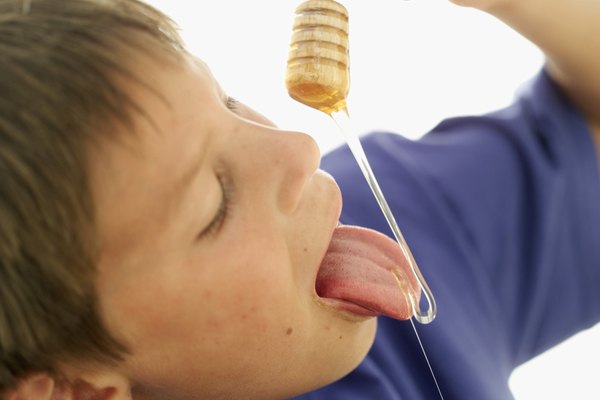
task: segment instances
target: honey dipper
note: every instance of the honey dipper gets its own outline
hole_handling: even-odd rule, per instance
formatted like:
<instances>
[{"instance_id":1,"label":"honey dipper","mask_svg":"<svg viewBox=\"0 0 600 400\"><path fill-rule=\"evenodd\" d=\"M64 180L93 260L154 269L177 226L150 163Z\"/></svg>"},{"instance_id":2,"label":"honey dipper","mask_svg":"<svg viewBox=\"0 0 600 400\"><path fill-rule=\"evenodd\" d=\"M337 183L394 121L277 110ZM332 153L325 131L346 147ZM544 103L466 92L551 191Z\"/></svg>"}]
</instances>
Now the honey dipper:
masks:
<instances>
[{"instance_id":1,"label":"honey dipper","mask_svg":"<svg viewBox=\"0 0 600 400\"><path fill-rule=\"evenodd\" d=\"M350 81L349 76L348 27L348 13L345 7L333 0L309 0L297 6L288 60L286 78L286 87L291 97L304 104L329 114L342 110L346 107L346 98L348 94Z\"/></svg>"}]
</instances>

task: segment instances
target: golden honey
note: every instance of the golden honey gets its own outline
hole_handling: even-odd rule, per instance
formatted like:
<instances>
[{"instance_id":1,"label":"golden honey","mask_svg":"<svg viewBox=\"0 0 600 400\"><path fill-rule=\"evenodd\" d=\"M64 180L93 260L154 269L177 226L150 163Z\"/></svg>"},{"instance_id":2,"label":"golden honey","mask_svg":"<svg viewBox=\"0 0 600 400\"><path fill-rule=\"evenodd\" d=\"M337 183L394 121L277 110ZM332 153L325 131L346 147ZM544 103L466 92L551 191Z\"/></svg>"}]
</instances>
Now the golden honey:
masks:
<instances>
[{"instance_id":1,"label":"golden honey","mask_svg":"<svg viewBox=\"0 0 600 400\"><path fill-rule=\"evenodd\" d=\"M285 81L288 92L292 98L308 106L329 114L346 108L346 99L350 87L349 70L348 34L348 13L345 7L333 0L309 0L297 7L287 65L286 77Z\"/></svg>"}]
</instances>

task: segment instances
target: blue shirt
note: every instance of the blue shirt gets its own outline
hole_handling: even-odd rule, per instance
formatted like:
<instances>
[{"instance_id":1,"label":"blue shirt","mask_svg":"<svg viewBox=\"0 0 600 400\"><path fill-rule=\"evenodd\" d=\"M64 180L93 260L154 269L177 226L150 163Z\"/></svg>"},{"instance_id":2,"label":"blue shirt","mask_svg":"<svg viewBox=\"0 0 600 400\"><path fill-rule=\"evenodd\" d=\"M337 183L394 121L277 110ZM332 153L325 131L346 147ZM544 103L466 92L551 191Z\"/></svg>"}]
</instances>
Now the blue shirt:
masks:
<instances>
[{"instance_id":1,"label":"blue shirt","mask_svg":"<svg viewBox=\"0 0 600 400\"><path fill-rule=\"evenodd\" d=\"M445 399L511 399L508 378L515 367L600 320L600 175L593 139L582 115L571 105L545 71L541 72L520 91L513 106L484 116L454 118L444 121L420 140L412 141L391 133L374 133L363 138L363 144L379 182L418 264L438 303L437 319L429 325L416 325ZM360 400L439 399L436 388L410 323L381 317L375 342L367 357L357 369L341 380L297 399ZM325 157L322 166L336 178L344 196L343 223L366 226L392 235L355 162L347 148L343 146Z\"/></svg>"}]
</instances>

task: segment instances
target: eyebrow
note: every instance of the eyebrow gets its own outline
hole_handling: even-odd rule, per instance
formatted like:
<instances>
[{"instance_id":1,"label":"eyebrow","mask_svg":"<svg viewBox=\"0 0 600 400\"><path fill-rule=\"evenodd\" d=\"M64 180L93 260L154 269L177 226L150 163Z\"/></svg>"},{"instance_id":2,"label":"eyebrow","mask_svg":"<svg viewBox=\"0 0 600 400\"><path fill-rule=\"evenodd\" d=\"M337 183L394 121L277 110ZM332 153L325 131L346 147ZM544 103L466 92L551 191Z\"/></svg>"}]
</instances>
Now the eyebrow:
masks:
<instances>
[{"instance_id":1,"label":"eyebrow","mask_svg":"<svg viewBox=\"0 0 600 400\"><path fill-rule=\"evenodd\" d=\"M192 225L198 221L198 218L190 218L184 217L190 215L187 210L191 207L190 199L194 181L202 171L205 160L205 152L202 148L194 152L192 161L187 165L182 173L167 179L166 184L166 190L162 190L161 203L158 207L157 214L158 223L165 227L170 226L178 226L177 230L184 229L186 230L191 229ZM199 214L196 210L201 210L205 208L206 198L203 196L195 200L194 213Z\"/></svg>"},{"instance_id":2,"label":"eyebrow","mask_svg":"<svg viewBox=\"0 0 600 400\"><path fill-rule=\"evenodd\" d=\"M167 177L165 183L165 189L163 189L163 204L160 206L162 210L161 213L167 220L176 216L180 213L181 206L185 200L194 180L199 174L206 160L206 149L207 147L205 138L193 142L180 145L180 148L187 145L195 147L194 151L184 160L178 159L173 161L180 164L186 160L186 165L171 176Z\"/></svg>"},{"instance_id":3,"label":"eyebrow","mask_svg":"<svg viewBox=\"0 0 600 400\"><path fill-rule=\"evenodd\" d=\"M191 186L191 184L194 179L199 173L202 168L205 159L203 150L200 150L193 157L194 161L190 165L178 178L174 185L173 195L177 198L182 198L187 189Z\"/></svg>"}]
</instances>

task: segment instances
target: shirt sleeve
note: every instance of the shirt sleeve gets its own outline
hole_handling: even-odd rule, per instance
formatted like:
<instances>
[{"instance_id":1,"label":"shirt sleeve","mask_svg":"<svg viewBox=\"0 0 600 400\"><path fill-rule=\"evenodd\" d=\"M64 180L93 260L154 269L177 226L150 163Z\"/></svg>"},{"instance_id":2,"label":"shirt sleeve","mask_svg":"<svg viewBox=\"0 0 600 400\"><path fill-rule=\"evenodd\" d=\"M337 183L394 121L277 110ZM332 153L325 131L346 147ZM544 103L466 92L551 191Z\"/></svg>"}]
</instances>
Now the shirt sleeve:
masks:
<instances>
[{"instance_id":1,"label":"shirt sleeve","mask_svg":"<svg viewBox=\"0 0 600 400\"><path fill-rule=\"evenodd\" d=\"M416 142L391 133L375 133L363 138L363 145L384 193L421 270L438 302L438 317L431 325L417 327L448 398L509 398L507 380L514 367L600 320L600 179L594 143L583 117L567 100L545 72L541 71L522 91L512 106L489 115L448 119ZM423 395L419 386L432 386L427 366L423 362L416 342L408 343L406 337L414 334L403 322L381 319L377 337L372 351L358 370L328 390L380 379L379 390L389 390L387 397L380 393L378 398L436 398ZM323 160L323 167L336 178L344 196L343 223L367 226L392 235L350 153L346 148L339 148Z\"/></svg>"}]
</instances>

